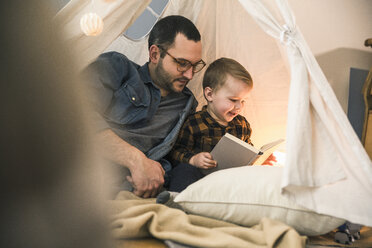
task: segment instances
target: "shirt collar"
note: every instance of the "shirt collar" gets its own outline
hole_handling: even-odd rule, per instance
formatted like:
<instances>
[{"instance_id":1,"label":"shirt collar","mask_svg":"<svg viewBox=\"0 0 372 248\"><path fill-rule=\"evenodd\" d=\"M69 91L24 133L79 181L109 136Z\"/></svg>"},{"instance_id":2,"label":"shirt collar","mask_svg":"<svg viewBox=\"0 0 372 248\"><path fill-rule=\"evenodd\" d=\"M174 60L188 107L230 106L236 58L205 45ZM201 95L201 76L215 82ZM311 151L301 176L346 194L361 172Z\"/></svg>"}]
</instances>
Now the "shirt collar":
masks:
<instances>
[{"instance_id":1,"label":"shirt collar","mask_svg":"<svg viewBox=\"0 0 372 248\"><path fill-rule=\"evenodd\" d=\"M156 86L150 76L148 65L149 62L146 63L139 68L138 71L141 77L145 84L146 83L150 83L154 85L156 88Z\"/></svg>"},{"instance_id":2,"label":"shirt collar","mask_svg":"<svg viewBox=\"0 0 372 248\"><path fill-rule=\"evenodd\" d=\"M202 107L201 114L206 121L207 121L209 125L214 126L219 126L225 128L233 126L235 126L236 117L231 121L229 122L227 126L224 126L220 124L211 116L207 110L207 105L205 105Z\"/></svg>"},{"instance_id":3,"label":"shirt collar","mask_svg":"<svg viewBox=\"0 0 372 248\"><path fill-rule=\"evenodd\" d=\"M206 120L209 125L214 126L221 126L209 113L207 110L207 105L205 105L202 107L201 114L205 120Z\"/></svg>"}]
</instances>

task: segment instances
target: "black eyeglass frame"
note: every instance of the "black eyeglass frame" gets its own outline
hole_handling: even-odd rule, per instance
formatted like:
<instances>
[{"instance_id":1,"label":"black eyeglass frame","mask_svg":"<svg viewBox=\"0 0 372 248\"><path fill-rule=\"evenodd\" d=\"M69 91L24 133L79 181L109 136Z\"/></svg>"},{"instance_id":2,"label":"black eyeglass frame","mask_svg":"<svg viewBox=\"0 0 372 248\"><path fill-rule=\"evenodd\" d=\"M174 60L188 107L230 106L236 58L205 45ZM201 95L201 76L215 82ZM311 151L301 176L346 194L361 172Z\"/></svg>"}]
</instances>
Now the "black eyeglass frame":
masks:
<instances>
[{"instance_id":1,"label":"black eyeglass frame","mask_svg":"<svg viewBox=\"0 0 372 248\"><path fill-rule=\"evenodd\" d=\"M193 73L196 73L201 71L206 65L206 64L202 59L194 64L189 61L190 60L176 58L173 56L166 50L162 47L158 45L157 45L159 49L163 51L172 58L177 65L177 70L180 72L185 72L191 68L192 66L193 70L192 68ZM200 69L196 70L196 66L200 66L198 65L202 65ZM186 65L182 65L185 64L186 62Z\"/></svg>"}]
</instances>

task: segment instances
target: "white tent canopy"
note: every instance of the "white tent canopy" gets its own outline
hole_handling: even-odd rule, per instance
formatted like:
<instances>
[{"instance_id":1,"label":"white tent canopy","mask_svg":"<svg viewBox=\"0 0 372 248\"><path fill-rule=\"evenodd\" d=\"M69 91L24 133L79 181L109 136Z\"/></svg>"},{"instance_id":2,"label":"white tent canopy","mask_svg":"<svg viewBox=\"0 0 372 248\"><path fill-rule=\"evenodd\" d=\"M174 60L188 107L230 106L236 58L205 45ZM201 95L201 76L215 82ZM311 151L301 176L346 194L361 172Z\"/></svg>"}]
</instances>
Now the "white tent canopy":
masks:
<instances>
[{"instance_id":1,"label":"white tent canopy","mask_svg":"<svg viewBox=\"0 0 372 248\"><path fill-rule=\"evenodd\" d=\"M253 141L257 146L280 137L286 137L286 160L282 183L282 191L284 195L294 200L299 204L316 212L346 219L355 223L372 226L372 164L357 136L351 126L335 95L297 26L292 12L286 0L202 0L194 1L170 0L162 16L177 14L185 16L194 22L202 34L203 59L209 63L220 57L232 57L245 66L253 77L254 86L244 114L253 129ZM147 40L131 41L121 35L150 2L149 0L116 0L109 5L103 1L98 8L105 24L103 33L97 37L87 37L80 31L79 20L84 13L93 12L88 0L72 0L59 14L56 19L66 28L66 36L76 49L76 53L81 68L104 51L115 50L125 54L141 65L148 60L147 47ZM189 86L199 101L199 107L204 104L201 85L202 72L195 76Z\"/></svg>"}]
</instances>

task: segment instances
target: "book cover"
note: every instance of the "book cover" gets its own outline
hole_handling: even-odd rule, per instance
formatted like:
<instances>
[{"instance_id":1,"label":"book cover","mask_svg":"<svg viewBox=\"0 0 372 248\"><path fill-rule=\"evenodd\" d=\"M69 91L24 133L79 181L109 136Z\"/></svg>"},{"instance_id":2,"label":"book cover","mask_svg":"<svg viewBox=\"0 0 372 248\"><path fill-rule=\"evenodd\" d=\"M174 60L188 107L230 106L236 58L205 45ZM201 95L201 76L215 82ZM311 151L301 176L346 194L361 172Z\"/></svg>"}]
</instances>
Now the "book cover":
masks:
<instances>
[{"instance_id":1,"label":"book cover","mask_svg":"<svg viewBox=\"0 0 372 248\"><path fill-rule=\"evenodd\" d=\"M259 149L230 134L226 133L216 145L211 152L213 159L217 161L217 166L211 169L203 170L203 172L205 175L209 174L218 170L249 165L258 165L263 163L272 153L285 139L279 139L263 146Z\"/></svg>"}]
</instances>

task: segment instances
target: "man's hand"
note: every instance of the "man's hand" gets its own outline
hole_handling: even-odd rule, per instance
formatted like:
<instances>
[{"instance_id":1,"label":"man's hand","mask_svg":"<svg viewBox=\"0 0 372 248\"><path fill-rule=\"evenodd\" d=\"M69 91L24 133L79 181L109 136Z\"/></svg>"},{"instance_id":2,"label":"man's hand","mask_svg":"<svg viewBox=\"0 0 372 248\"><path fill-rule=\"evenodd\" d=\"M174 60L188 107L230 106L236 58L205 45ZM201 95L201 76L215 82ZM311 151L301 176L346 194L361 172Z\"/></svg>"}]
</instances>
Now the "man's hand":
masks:
<instances>
[{"instance_id":1,"label":"man's hand","mask_svg":"<svg viewBox=\"0 0 372 248\"><path fill-rule=\"evenodd\" d=\"M159 162L149 159L145 155L141 159L137 160L137 164L130 168L131 176L127 176L127 180L133 185L134 189L133 193L138 196L145 198L154 197L158 194L164 183L164 174L165 174L164 170Z\"/></svg>"},{"instance_id":2,"label":"man's hand","mask_svg":"<svg viewBox=\"0 0 372 248\"><path fill-rule=\"evenodd\" d=\"M262 165L269 165L273 166L276 161L277 163L277 159L276 158L272 153L263 163Z\"/></svg>"},{"instance_id":3,"label":"man's hand","mask_svg":"<svg viewBox=\"0 0 372 248\"><path fill-rule=\"evenodd\" d=\"M160 189L161 189L164 182L164 175L165 173L160 163L157 162L146 157L146 155L138 149L125 141L115 134L111 129L107 129L97 135L99 146L105 157L110 160L129 169L132 175L127 177L127 179L134 187L134 193L138 196L146 198L151 197L155 197Z\"/></svg>"},{"instance_id":4,"label":"man's hand","mask_svg":"<svg viewBox=\"0 0 372 248\"><path fill-rule=\"evenodd\" d=\"M217 163L214 159L213 161L212 155L210 153L206 152L202 152L193 156L189 161L190 164L196 167L204 169L207 169L216 167Z\"/></svg>"}]
</instances>

